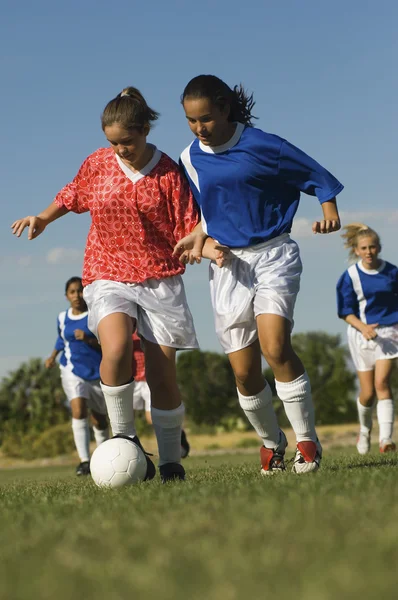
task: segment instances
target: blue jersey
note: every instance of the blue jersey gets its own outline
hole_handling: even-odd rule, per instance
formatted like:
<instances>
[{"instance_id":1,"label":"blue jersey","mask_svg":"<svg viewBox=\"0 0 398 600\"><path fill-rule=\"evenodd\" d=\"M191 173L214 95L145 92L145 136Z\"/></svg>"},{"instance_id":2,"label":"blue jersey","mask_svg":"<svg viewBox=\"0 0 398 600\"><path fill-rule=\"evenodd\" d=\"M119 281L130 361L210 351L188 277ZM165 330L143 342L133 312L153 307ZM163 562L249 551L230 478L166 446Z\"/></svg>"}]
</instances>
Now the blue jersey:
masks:
<instances>
[{"instance_id":1,"label":"blue jersey","mask_svg":"<svg viewBox=\"0 0 398 600\"><path fill-rule=\"evenodd\" d=\"M338 314L342 319L352 313L363 322L369 324L377 323L381 326L390 326L398 323L398 268L390 263L382 261L380 268L373 270L366 270L360 262L349 267L340 278L337 284L337 296Z\"/></svg>"},{"instance_id":2,"label":"blue jersey","mask_svg":"<svg viewBox=\"0 0 398 600\"><path fill-rule=\"evenodd\" d=\"M56 351L62 351L60 362L61 367L69 370L79 377L89 381L94 380L98 380L100 377L99 369L102 355L100 351L93 348L82 340L76 340L74 332L77 329L83 330L88 336L94 338L94 334L88 328L87 323L88 313L85 312L75 316L71 309L60 313L57 320L58 330L58 337L55 346Z\"/></svg>"},{"instance_id":3,"label":"blue jersey","mask_svg":"<svg viewBox=\"0 0 398 600\"><path fill-rule=\"evenodd\" d=\"M181 153L180 161L188 177L192 191L201 209L203 230L221 243L231 247L246 247L261 243L291 231L293 219L298 207L301 192L318 197L320 203L331 200L343 189L343 185L323 167L303 152L282 138L238 123L234 135L225 145L216 147L205 146L197 139Z\"/></svg>"}]
</instances>

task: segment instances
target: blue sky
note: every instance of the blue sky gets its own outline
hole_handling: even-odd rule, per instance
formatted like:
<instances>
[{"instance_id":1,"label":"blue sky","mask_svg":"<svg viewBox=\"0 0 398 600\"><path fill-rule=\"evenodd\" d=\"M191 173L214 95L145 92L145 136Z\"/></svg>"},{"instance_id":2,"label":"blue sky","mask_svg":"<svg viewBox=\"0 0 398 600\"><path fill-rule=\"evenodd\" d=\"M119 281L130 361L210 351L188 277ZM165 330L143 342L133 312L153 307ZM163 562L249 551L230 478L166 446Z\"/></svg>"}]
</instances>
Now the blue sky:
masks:
<instances>
[{"instance_id":1,"label":"blue sky","mask_svg":"<svg viewBox=\"0 0 398 600\"><path fill-rule=\"evenodd\" d=\"M112 3L101 0L35 1L3 0L0 11L0 53L2 140L0 148L2 213L0 241L1 292L0 297L0 377L30 356L46 357L53 348L57 312L65 308L64 283L71 275L80 274L89 216L68 215L51 226L34 242L11 237L10 223L21 216L38 213L74 175L85 156L105 144L99 121L103 106L128 84L138 87L161 116L149 139L175 159L192 138L178 100L185 85L195 74L214 73L232 85L241 82L255 94L258 127L289 139L332 171L346 186L338 200L344 223L359 219L374 227L382 237L384 257L395 264L398 217L396 198L397 80L396 76L398 7L392 0L376 2L354 0L325 3L314 0L276 2L265 0L244 2L204 0L197 3L172 0L138 4L125 0ZM295 331L323 330L345 334L345 326L335 314L335 282L348 263L339 235L312 236L310 223L322 214L316 199L303 195L292 236L299 242L305 269L295 317ZM184 278L202 349L220 350L214 331L208 291L206 264L190 268Z\"/></svg>"}]
</instances>

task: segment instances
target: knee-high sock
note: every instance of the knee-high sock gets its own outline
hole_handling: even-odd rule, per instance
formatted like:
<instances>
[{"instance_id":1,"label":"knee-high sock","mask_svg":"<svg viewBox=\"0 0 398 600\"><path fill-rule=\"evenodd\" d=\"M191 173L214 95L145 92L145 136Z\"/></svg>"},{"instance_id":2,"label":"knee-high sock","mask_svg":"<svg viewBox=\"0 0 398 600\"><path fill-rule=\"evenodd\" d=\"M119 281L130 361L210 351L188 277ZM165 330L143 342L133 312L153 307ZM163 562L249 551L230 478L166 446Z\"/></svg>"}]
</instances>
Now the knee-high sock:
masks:
<instances>
[{"instance_id":1,"label":"knee-high sock","mask_svg":"<svg viewBox=\"0 0 398 600\"><path fill-rule=\"evenodd\" d=\"M265 386L263 390L256 395L250 396L244 396L237 389L239 403L251 425L252 425L258 435L263 440L263 445L267 448L274 448L278 446L280 435L280 431L276 416L272 402L272 394L270 386L265 381Z\"/></svg>"},{"instance_id":2,"label":"knee-high sock","mask_svg":"<svg viewBox=\"0 0 398 600\"><path fill-rule=\"evenodd\" d=\"M93 427L94 435L96 443L97 447L98 446L105 441L109 439L109 428L107 427L104 429L99 429L94 426Z\"/></svg>"},{"instance_id":3,"label":"knee-high sock","mask_svg":"<svg viewBox=\"0 0 398 600\"><path fill-rule=\"evenodd\" d=\"M357 402L358 417L360 426L360 431L368 435L372 428L372 420L373 406L365 406L361 404L358 397Z\"/></svg>"},{"instance_id":4,"label":"knee-high sock","mask_svg":"<svg viewBox=\"0 0 398 600\"><path fill-rule=\"evenodd\" d=\"M296 435L297 441L316 441L317 437L315 429L315 418L311 392L311 385L307 374L305 371L300 377L290 382L283 382L275 381L277 393L284 405L285 411L287 416Z\"/></svg>"},{"instance_id":5,"label":"knee-high sock","mask_svg":"<svg viewBox=\"0 0 398 600\"><path fill-rule=\"evenodd\" d=\"M72 428L75 445L81 462L85 462L90 460L90 453L89 449L90 437L88 419L86 418L82 419L78 419L72 418Z\"/></svg>"},{"instance_id":6,"label":"knee-high sock","mask_svg":"<svg viewBox=\"0 0 398 600\"><path fill-rule=\"evenodd\" d=\"M379 437L380 441L386 439L391 439L393 434L394 414L394 403L392 399L386 399L378 401L377 406L377 415L379 426Z\"/></svg>"},{"instance_id":7,"label":"knee-high sock","mask_svg":"<svg viewBox=\"0 0 398 600\"><path fill-rule=\"evenodd\" d=\"M129 383L121 386L108 386L102 383L101 386L105 399L109 418L113 434L114 435L120 434L132 437L136 435L134 423L133 394L134 382Z\"/></svg>"},{"instance_id":8,"label":"knee-high sock","mask_svg":"<svg viewBox=\"0 0 398 600\"><path fill-rule=\"evenodd\" d=\"M171 410L163 410L151 407L152 420L157 439L159 452L159 466L168 463L181 463L181 432L185 411L184 405L182 404L178 407Z\"/></svg>"}]
</instances>

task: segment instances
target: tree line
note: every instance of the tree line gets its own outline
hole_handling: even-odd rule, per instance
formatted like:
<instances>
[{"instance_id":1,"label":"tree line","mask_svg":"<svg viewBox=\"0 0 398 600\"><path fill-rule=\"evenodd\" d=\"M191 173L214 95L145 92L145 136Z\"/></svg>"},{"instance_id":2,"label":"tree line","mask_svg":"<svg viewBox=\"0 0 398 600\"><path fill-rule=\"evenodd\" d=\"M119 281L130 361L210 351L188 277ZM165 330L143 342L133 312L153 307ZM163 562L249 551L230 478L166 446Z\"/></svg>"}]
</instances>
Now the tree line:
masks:
<instances>
[{"instance_id":1,"label":"tree line","mask_svg":"<svg viewBox=\"0 0 398 600\"><path fill-rule=\"evenodd\" d=\"M7 437L28 435L33 437L69 421L70 415L61 384L59 369L46 369L41 359L35 358L22 364L0 382L0 443ZM189 422L196 428L215 428L232 429L237 426L245 427L246 423L238 402L233 374L227 357L220 353L196 350L180 353L177 363L178 379ZM356 374L350 366L348 349L342 343L340 336L321 332L309 332L292 335L292 344L305 365L311 381L317 424L336 424L356 421ZM273 391L275 406L281 425L287 424L282 405L276 395L273 375L271 369L265 369L264 373ZM398 370L395 369L392 381L394 390L398 392Z\"/></svg>"}]
</instances>

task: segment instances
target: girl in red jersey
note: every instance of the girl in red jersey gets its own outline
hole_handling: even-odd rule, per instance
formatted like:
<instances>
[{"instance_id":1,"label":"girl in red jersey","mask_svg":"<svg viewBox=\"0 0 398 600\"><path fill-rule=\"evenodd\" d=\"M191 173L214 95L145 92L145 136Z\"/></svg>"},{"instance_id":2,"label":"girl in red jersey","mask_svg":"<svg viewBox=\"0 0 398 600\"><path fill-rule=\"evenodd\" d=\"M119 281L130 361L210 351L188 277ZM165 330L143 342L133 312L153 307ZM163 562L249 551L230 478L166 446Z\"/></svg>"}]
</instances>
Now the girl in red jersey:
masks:
<instances>
[{"instance_id":1,"label":"girl in red jersey","mask_svg":"<svg viewBox=\"0 0 398 600\"><path fill-rule=\"evenodd\" d=\"M180 441L184 410L176 380L175 355L177 349L197 348L197 343L192 317L188 307L181 275L185 268L173 253L174 245L198 224L198 212L188 185L177 164L147 141L151 125L160 115L149 107L137 88L128 87L107 104L102 115L102 128L110 146L96 151L85 160L74 180L62 189L48 208L36 216L28 216L12 223L12 231L18 238L28 226L28 239L33 239L42 233L48 224L71 211L77 213L90 212L92 221L86 244L83 272L84 297L89 309L89 329L99 337L102 350L101 385L114 435L128 436L139 444L134 425L132 362L132 334L136 325L145 346L146 376L151 391L152 419L158 442L160 475L163 482L174 479L184 479L185 473L182 466ZM147 480L155 476L155 467L148 457Z\"/></svg>"}]
</instances>

